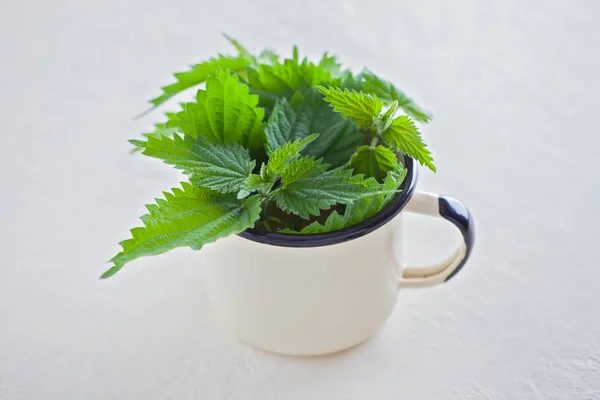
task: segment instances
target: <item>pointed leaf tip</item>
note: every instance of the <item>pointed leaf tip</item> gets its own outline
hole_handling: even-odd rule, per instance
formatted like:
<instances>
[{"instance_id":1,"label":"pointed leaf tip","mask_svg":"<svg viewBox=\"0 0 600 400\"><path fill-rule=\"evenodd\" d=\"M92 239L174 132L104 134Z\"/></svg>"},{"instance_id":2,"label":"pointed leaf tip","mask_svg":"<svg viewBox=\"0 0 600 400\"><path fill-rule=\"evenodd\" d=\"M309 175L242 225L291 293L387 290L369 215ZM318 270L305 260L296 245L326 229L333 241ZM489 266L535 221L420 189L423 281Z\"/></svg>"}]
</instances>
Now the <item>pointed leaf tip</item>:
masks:
<instances>
[{"instance_id":1,"label":"pointed leaf tip","mask_svg":"<svg viewBox=\"0 0 600 400\"><path fill-rule=\"evenodd\" d=\"M106 271L101 275L99 279L106 279L112 276L121 269L119 268L121 267L114 266Z\"/></svg>"}]
</instances>

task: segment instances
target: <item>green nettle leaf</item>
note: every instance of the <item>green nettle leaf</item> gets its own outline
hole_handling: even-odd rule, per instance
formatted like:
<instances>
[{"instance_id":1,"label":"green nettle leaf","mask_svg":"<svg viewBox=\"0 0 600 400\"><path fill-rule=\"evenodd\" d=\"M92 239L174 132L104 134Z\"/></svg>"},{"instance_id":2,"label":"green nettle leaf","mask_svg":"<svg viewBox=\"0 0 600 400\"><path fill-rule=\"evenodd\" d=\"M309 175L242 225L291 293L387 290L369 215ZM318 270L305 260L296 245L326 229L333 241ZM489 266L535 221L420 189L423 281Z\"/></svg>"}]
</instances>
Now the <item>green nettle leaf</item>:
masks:
<instances>
[{"instance_id":1,"label":"green nettle leaf","mask_svg":"<svg viewBox=\"0 0 600 400\"><path fill-rule=\"evenodd\" d=\"M301 216L303 218L309 218L309 215L320 215L320 210L327 209L336 203L343 204L348 204L363 197L381 193L381 188L373 186L370 181L377 182L373 179L364 182L362 176L352 176L352 171L339 168L332 170L327 170L330 166L312 158L300 158L292 161L282 176L281 182L282 186L274 192L277 204L283 211Z\"/></svg>"},{"instance_id":2,"label":"green nettle leaf","mask_svg":"<svg viewBox=\"0 0 600 400\"><path fill-rule=\"evenodd\" d=\"M260 96L260 105L272 109L277 101L283 98L290 98L298 91L305 91L320 84L332 83L334 79L332 76L332 62L328 59L317 66L305 58L301 63L296 59L285 59L283 64L267 65L259 65L258 68L248 68L248 81L252 92Z\"/></svg>"},{"instance_id":3,"label":"green nettle leaf","mask_svg":"<svg viewBox=\"0 0 600 400\"><path fill-rule=\"evenodd\" d=\"M155 129L153 132L142 135L148 138L149 137L157 138L159 139L163 137L173 137L174 134L177 133L177 128L173 127L167 126L167 123L157 123L159 124L155 124Z\"/></svg>"},{"instance_id":4,"label":"green nettle leaf","mask_svg":"<svg viewBox=\"0 0 600 400\"><path fill-rule=\"evenodd\" d=\"M384 128L387 129L393 120L398 107L398 103L397 101L393 101L385 112L380 116L380 120L385 124Z\"/></svg>"},{"instance_id":5,"label":"green nettle leaf","mask_svg":"<svg viewBox=\"0 0 600 400\"><path fill-rule=\"evenodd\" d=\"M358 130L355 124L333 111L315 90L309 90L303 95L297 91L289 103L286 99L280 100L275 107L265 127L267 153L271 154L274 150L288 142L302 139L319 132L319 137L308 145L302 152L303 155L323 158L324 162L336 167L345 164L356 149L362 142L363 136Z\"/></svg>"},{"instance_id":6,"label":"green nettle leaf","mask_svg":"<svg viewBox=\"0 0 600 400\"><path fill-rule=\"evenodd\" d=\"M317 85L331 83L340 74L338 70L340 65L336 65L335 59L326 56L318 65L311 62L305 58L300 65L300 72L305 82L309 84L312 87L316 87Z\"/></svg>"},{"instance_id":7,"label":"green nettle leaf","mask_svg":"<svg viewBox=\"0 0 600 400\"><path fill-rule=\"evenodd\" d=\"M406 113L417 121L426 123L431 120L432 116L422 109L409 97L403 92L398 89L391 83L380 78L368 71L364 71L362 75L364 82L361 87L362 91L372 94L383 100L390 102L397 101L399 105Z\"/></svg>"},{"instance_id":8,"label":"green nettle leaf","mask_svg":"<svg viewBox=\"0 0 600 400\"><path fill-rule=\"evenodd\" d=\"M204 245L220 238L241 232L254 226L255 221L259 218L261 210L259 196L250 197L242 201L237 199L234 195L220 195L183 182L182 189L174 188L171 193L165 192L165 199L156 199L156 204L147 206L149 213L141 217L144 226L132 229L132 238L120 243L123 250L110 260L114 265L100 277L106 278L111 276L121 269L126 263L140 257L160 254L177 247L189 246L193 249L198 250Z\"/></svg>"},{"instance_id":9,"label":"green nettle leaf","mask_svg":"<svg viewBox=\"0 0 600 400\"><path fill-rule=\"evenodd\" d=\"M219 56L218 58L214 58L202 63L193 65L190 71L175 73L176 82L172 84L162 87L163 94L151 100L150 103L155 107L160 105L172 97L190 88L205 82L209 76L215 75L217 71L227 69L236 72L244 71L251 63L250 59L243 56L237 57Z\"/></svg>"},{"instance_id":10,"label":"green nettle leaf","mask_svg":"<svg viewBox=\"0 0 600 400\"><path fill-rule=\"evenodd\" d=\"M282 176L292 160L300 157L300 152L310 143L318 138L319 134L313 134L302 139L298 139L293 142L289 141L274 149L270 155L267 166L270 173L277 175Z\"/></svg>"},{"instance_id":11,"label":"green nettle leaf","mask_svg":"<svg viewBox=\"0 0 600 400\"><path fill-rule=\"evenodd\" d=\"M302 139L310 135L309 129L305 128L302 132L297 125L301 125L296 112L285 98L277 103L265 125L266 147L267 154L271 156L277 148L281 147L292 141Z\"/></svg>"},{"instance_id":12,"label":"green nettle leaf","mask_svg":"<svg viewBox=\"0 0 600 400\"><path fill-rule=\"evenodd\" d=\"M396 149L420 162L421 165L425 165L433 171L436 171L431 154L421 137L420 133L412 120L407 116L402 115L393 120L391 124L382 134L383 138L388 145Z\"/></svg>"},{"instance_id":13,"label":"green nettle leaf","mask_svg":"<svg viewBox=\"0 0 600 400\"><path fill-rule=\"evenodd\" d=\"M397 106L401 106L399 102L394 101L385 113L381 114L383 105L380 99L361 92L350 91L332 87L328 88L319 87L318 90L325 95L325 101L329 102L334 109L346 118L350 118L360 127L376 131L377 135L381 135L388 145L414 158L434 171L435 167L432 162L433 160L414 123L408 116L403 115L392 120Z\"/></svg>"},{"instance_id":14,"label":"green nettle leaf","mask_svg":"<svg viewBox=\"0 0 600 400\"><path fill-rule=\"evenodd\" d=\"M353 169L355 173L362 174L376 179L377 181L382 182L387 173L395 167L398 163L396 154L390 148L380 145L375 147L369 146L360 146L350 160L348 166Z\"/></svg>"},{"instance_id":15,"label":"green nettle leaf","mask_svg":"<svg viewBox=\"0 0 600 400\"><path fill-rule=\"evenodd\" d=\"M259 97L249 94L248 86L239 82L239 78L224 71L218 71L216 75L209 78L206 84L206 90L199 90L197 94L197 102L184 103L182 112L177 113L177 119L168 122L176 126L185 134L194 137L203 136L212 143L222 143L241 144L252 150L261 148L264 143L264 132L262 126L262 121L264 117L264 109L257 107Z\"/></svg>"},{"instance_id":16,"label":"green nettle leaf","mask_svg":"<svg viewBox=\"0 0 600 400\"><path fill-rule=\"evenodd\" d=\"M286 97L291 97L296 90L309 88L308 86L299 74L297 64L290 60L285 60L285 64L267 65L259 65L258 68L249 68L247 72L249 85L252 93L257 94L259 97L261 106L271 109L279 99Z\"/></svg>"},{"instance_id":17,"label":"green nettle leaf","mask_svg":"<svg viewBox=\"0 0 600 400\"><path fill-rule=\"evenodd\" d=\"M160 139L164 136L168 137L172 137L178 130L178 128L170 126L166 123L158 123L154 125L155 129L151 132L142 134L143 137L148 138L152 137ZM134 139L128 141L135 146L134 152L142 151L144 147L145 141L139 140ZM175 117L173 114L168 114L168 118L171 115L171 117Z\"/></svg>"},{"instance_id":18,"label":"green nettle leaf","mask_svg":"<svg viewBox=\"0 0 600 400\"><path fill-rule=\"evenodd\" d=\"M383 209L393 198L397 193L400 186L406 177L407 171L402 165L397 163L387 174L381 187L381 192L368 197L364 197L347 206L344 215L344 227L352 226L373 216Z\"/></svg>"},{"instance_id":19,"label":"green nettle leaf","mask_svg":"<svg viewBox=\"0 0 600 400\"><path fill-rule=\"evenodd\" d=\"M362 85L362 73L357 74L356 76L349 70L344 70L341 74L337 81L332 84L332 86L338 86L343 89L355 90L356 91L361 91Z\"/></svg>"},{"instance_id":20,"label":"green nettle leaf","mask_svg":"<svg viewBox=\"0 0 600 400\"><path fill-rule=\"evenodd\" d=\"M260 175L252 174L244 180L242 189L238 192L237 196L239 199L244 198L248 196L254 192L258 192L265 197L269 192L275 181L264 181Z\"/></svg>"},{"instance_id":21,"label":"green nettle leaf","mask_svg":"<svg viewBox=\"0 0 600 400\"><path fill-rule=\"evenodd\" d=\"M401 163L397 163L388 173L383 183L384 187L384 191L392 190L397 190L404 180L406 176L408 171ZM391 194L385 194L384 203L387 204L395 194L395 192Z\"/></svg>"},{"instance_id":22,"label":"green nettle leaf","mask_svg":"<svg viewBox=\"0 0 600 400\"><path fill-rule=\"evenodd\" d=\"M283 233L290 233L313 234L330 232L342 229L345 227L344 222L344 217L337 212L338 211L333 211L326 220L324 225L317 221L314 222L303 228L300 232L296 232L292 230L287 230Z\"/></svg>"},{"instance_id":23,"label":"green nettle leaf","mask_svg":"<svg viewBox=\"0 0 600 400\"><path fill-rule=\"evenodd\" d=\"M321 86L316 88L325 96L324 100L329 103L334 110L339 113L345 118L350 119L357 125L362 128L371 128L374 124L374 119L378 117L382 110L383 104L379 98L364 93L346 89L345 90L335 87L326 88Z\"/></svg>"},{"instance_id":24,"label":"green nettle leaf","mask_svg":"<svg viewBox=\"0 0 600 400\"><path fill-rule=\"evenodd\" d=\"M157 139L150 137L144 144L143 154L160 159L189 175L192 182L196 185L223 193L236 193L244 187L245 180L249 177L255 167L255 161L252 161L248 150L239 145L232 145L212 144L202 136L195 138L186 135L183 139L180 135L174 135L173 138L164 137Z\"/></svg>"},{"instance_id":25,"label":"green nettle leaf","mask_svg":"<svg viewBox=\"0 0 600 400\"><path fill-rule=\"evenodd\" d=\"M375 215L385 207L397 193L398 189L406 177L407 170L401 164L396 164L392 170L388 173L382 185L370 180L363 181L363 185L371 185L371 187L379 187L381 192L373 195L364 197L355 201L347 206L342 216L337 211L333 211L328 217L324 225L316 221L305 227L299 232L289 229L281 230L285 233L298 234L308 234L323 233L338 230L355 225Z\"/></svg>"},{"instance_id":26,"label":"green nettle leaf","mask_svg":"<svg viewBox=\"0 0 600 400\"><path fill-rule=\"evenodd\" d=\"M258 63L261 64L274 65L278 63L279 61L280 56L274 51L270 49L266 49L262 51L261 52L257 58Z\"/></svg>"},{"instance_id":27,"label":"green nettle leaf","mask_svg":"<svg viewBox=\"0 0 600 400\"><path fill-rule=\"evenodd\" d=\"M334 79L341 78L345 72L341 68L341 64L337 60L335 56L331 56L327 53L325 53L319 62L318 67L330 75Z\"/></svg>"}]
</instances>

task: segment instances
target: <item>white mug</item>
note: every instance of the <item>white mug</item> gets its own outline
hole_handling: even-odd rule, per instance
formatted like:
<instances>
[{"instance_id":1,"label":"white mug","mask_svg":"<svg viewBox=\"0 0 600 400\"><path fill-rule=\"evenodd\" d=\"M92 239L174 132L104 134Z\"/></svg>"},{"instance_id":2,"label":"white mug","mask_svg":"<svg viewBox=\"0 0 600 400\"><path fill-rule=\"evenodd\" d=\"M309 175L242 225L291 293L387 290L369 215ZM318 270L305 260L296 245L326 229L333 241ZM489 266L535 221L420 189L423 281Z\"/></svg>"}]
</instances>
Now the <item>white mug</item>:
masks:
<instances>
[{"instance_id":1,"label":"white mug","mask_svg":"<svg viewBox=\"0 0 600 400\"><path fill-rule=\"evenodd\" d=\"M395 305L399 288L429 286L443 283L455 275L466 262L472 248L474 239L473 221L465 206L453 198L415 191L417 174L413 159L405 159L408 173L399 193L385 209L371 218L352 227L329 233L310 235L297 235L251 230L218 241L204 248L207 293L214 311L234 332L241 341L267 351L288 355L306 356L332 353L352 347L371 337L389 317ZM402 211L412 212L445 218L458 227L464 239L459 247L450 257L440 264L424 268L403 267L398 264L394 255L405 234L392 227L392 219L402 218Z\"/></svg>"}]
</instances>

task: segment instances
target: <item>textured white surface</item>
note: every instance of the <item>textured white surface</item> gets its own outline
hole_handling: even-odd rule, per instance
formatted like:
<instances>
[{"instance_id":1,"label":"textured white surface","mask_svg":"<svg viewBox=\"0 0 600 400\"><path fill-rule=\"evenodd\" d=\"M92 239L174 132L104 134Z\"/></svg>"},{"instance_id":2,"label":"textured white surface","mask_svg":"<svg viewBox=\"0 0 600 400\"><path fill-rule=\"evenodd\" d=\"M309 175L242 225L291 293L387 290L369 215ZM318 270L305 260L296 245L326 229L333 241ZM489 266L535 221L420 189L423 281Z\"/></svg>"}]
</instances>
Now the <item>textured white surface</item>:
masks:
<instances>
[{"instance_id":1,"label":"textured white surface","mask_svg":"<svg viewBox=\"0 0 600 400\"><path fill-rule=\"evenodd\" d=\"M405 399L584 400L600 398L600 259L598 249L600 182L598 171L600 108L600 3L596 1L357 1L219 1L3 1L0 7L0 331L0 400L45 399ZM175 69L229 47L218 35L223 30L253 47L268 46L284 51L294 42L309 55L332 49L349 65L368 67L392 79L435 112L435 122L424 130L436 157L439 174L421 174L421 189L452 194L466 202L477 217L479 237L471 262L450 284L431 289L403 291L392 318L374 339L349 352L326 358L296 359L265 354L240 344L211 316L201 283L201 254L185 250L137 262L106 283L97 279L147 201L176 182L177 175L157 161L130 155L127 141L161 118L158 112L140 121L130 121ZM411 253L418 262L431 261L452 246L443 235L435 235L439 243L424 243L428 228L448 228L414 218L411 224Z\"/></svg>"}]
</instances>

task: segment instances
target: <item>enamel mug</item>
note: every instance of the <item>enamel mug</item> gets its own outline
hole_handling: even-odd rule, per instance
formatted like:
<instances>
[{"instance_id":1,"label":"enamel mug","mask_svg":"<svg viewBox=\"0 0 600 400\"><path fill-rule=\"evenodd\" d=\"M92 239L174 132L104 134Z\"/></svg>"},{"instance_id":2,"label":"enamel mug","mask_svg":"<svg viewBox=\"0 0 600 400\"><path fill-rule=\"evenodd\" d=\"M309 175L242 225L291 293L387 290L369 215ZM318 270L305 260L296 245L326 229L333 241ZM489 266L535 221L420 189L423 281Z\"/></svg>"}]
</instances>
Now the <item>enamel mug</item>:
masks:
<instances>
[{"instance_id":1,"label":"enamel mug","mask_svg":"<svg viewBox=\"0 0 600 400\"><path fill-rule=\"evenodd\" d=\"M474 241L473 220L465 206L454 198L415 191L417 169L413 159L407 158L405 162L408 173L397 196L378 214L352 227L328 233L309 235L296 235L262 231L254 229L218 241L203 248L206 289L211 304L218 317L227 324L240 340L255 347L275 353L303 356L328 354L352 347L371 337L387 319L395 306L398 290L402 288L432 286L448 281L461 269L469 257ZM463 240L454 253L441 263L427 267L407 267L399 264L394 256L405 234L393 228L392 220L401 219L404 212L417 213L444 218L456 226L462 234Z\"/></svg>"}]
</instances>

